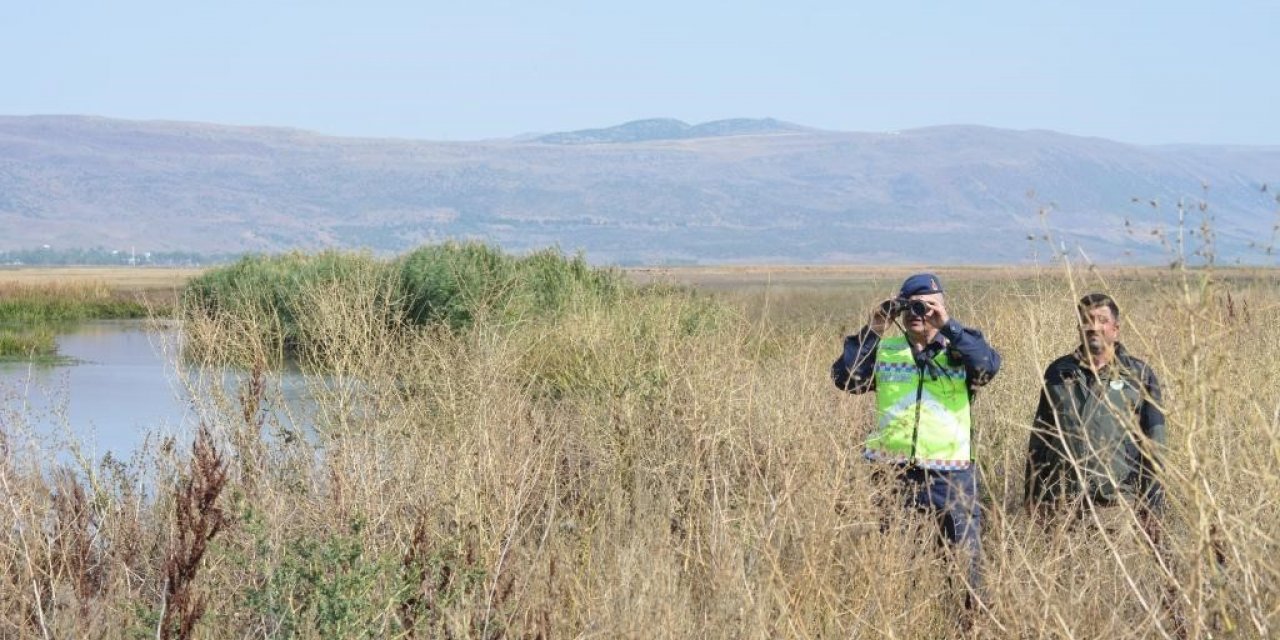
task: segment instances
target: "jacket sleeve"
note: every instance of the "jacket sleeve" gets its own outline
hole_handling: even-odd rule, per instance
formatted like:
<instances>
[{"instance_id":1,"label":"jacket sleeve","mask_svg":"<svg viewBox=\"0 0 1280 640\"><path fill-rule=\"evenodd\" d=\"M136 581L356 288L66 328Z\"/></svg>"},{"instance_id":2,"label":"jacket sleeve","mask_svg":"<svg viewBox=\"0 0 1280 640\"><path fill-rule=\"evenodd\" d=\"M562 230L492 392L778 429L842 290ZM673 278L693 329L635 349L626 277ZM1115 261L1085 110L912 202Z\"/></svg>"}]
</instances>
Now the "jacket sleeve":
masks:
<instances>
[{"instance_id":1,"label":"jacket sleeve","mask_svg":"<svg viewBox=\"0 0 1280 640\"><path fill-rule=\"evenodd\" d=\"M1138 488L1141 495L1152 509L1158 510L1163 507L1163 488L1158 475L1161 464L1161 452L1167 444L1166 425L1162 406L1163 402L1161 388L1153 370L1147 365L1143 371L1144 396L1139 411L1139 426L1146 440L1139 445L1141 455Z\"/></svg>"},{"instance_id":2,"label":"jacket sleeve","mask_svg":"<svg viewBox=\"0 0 1280 640\"><path fill-rule=\"evenodd\" d=\"M865 326L857 334L848 336L844 340L843 353L832 365L831 376L836 387L851 393L859 394L875 389L874 369L876 349L881 338Z\"/></svg>"},{"instance_id":3,"label":"jacket sleeve","mask_svg":"<svg viewBox=\"0 0 1280 640\"><path fill-rule=\"evenodd\" d=\"M998 373L1001 363L999 354L986 340L982 333L976 329L965 327L954 320L950 320L940 329L949 342L949 348L958 355L965 368L968 381L971 388L983 386Z\"/></svg>"},{"instance_id":4,"label":"jacket sleeve","mask_svg":"<svg viewBox=\"0 0 1280 640\"><path fill-rule=\"evenodd\" d=\"M1039 401L1033 421L1029 441L1025 471L1024 500L1029 507L1034 507L1051 495L1057 471L1055 463L1057 457L1055 443L1058 431L1056 419L1046 388L1042 386Z\"/></svg>"}]
</instances>

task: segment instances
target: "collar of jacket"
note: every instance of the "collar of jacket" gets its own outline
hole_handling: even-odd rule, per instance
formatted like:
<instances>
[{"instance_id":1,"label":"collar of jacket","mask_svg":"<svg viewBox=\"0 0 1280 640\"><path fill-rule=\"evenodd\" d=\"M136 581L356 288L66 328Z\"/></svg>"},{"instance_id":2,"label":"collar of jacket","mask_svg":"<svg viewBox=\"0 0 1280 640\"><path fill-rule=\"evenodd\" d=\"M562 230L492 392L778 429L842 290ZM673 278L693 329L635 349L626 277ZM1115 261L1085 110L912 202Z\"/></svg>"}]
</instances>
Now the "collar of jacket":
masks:
<instances>
[{"instance_id":1,"label":"collar of jacket","mask_svg":"<svg viewBox=\"0 0 1280 640\"><path fill-rule=\"evenodd\" d=\"M932 378L937 379L939 372L938 365L933 361L937 356L948 348L949 343L945 336L939 331L924 347L923 349L917 352L911 344L910 337L907 337L908 344L912 349L912 353L917 366L929 372Z\"/></svg>"}]
</instances>

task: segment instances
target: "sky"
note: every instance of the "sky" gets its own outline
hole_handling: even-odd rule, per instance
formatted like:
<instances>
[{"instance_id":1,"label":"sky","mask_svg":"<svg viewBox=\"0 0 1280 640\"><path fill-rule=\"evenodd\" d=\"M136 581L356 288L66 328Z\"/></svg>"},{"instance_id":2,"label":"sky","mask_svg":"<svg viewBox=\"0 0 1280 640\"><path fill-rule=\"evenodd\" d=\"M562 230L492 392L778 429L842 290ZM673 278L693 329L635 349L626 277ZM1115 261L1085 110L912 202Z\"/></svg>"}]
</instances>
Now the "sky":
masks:
<instances>
[{"instance_id":1,"label":"sky","mask_svg":"<svg viewBox=\"0 0 1280 640\"><path fill-rule=\"evenodd\" d=\"M771 117L818 128L847 131L890 131L937 125L972 124L1015 129L1044 129L1135 143L1280 144L1277 122L1280 1L1091 0L806 2L590 1L234 0L178 2L171 0L43 0L10 8L0 26L0 115L62 114L294 127L333 135L448 140L471 140L609 126L636 119L670 117L696 123L719 119Z\"/></svg>"}]
</instances>

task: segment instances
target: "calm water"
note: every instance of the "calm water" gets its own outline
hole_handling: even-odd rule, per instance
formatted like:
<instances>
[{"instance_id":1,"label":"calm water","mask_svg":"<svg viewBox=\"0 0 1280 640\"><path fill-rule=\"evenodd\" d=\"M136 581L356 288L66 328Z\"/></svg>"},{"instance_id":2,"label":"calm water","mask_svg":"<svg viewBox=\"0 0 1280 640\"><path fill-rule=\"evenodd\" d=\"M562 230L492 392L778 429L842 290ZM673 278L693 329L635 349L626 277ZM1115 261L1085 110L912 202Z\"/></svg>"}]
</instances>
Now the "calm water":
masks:
<instances>
[{"instance_id":1,"label":"calm water","mask_svg":"<svg viewBox=\"0 0 1280 640\"><path fill-rule=\"evenodd\" d=\"M60 354L74 360L64 365L37 365L26 363L0 363L0 430L11 437L20 433L57 441L74 438L84 445L86 453L96 458L110 451L117 457L127 458L141 443L147 432L186 435L199 423L200 414L181 380L191 377L191 370L180 375L175 357L179 336L175 329L151 329L142 321L88 322L57 338ZM304 403L307 394L300 374L286 371L269 382L278 385L287 404ZM226 385L235 385L235 372L214 372Z\"/></svg>"}]
</instances>

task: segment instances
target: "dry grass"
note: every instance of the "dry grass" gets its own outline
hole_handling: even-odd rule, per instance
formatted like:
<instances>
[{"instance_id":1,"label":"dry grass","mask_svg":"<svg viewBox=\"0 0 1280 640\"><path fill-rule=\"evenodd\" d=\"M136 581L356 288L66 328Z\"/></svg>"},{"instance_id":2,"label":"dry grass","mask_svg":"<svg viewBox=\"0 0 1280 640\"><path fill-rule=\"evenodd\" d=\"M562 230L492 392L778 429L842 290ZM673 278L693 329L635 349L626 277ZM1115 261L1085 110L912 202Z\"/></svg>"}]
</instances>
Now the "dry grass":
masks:
<instances>
[{"instance_id":1,"label":"dry grass","mask_svg":"<svg viewBox=\"0 0 1280 640\"><path fill-rule=\"evenodd\" d=\"M188 585L211 605L192 627L194 637L706 637L710 638L959 637L956 590L918 523L898 517L883 534L859 444L870 424L870 399L841 395L827 379L842 338L904 273L884 271L859 286L734 286L718 295L736 312L725 313L679 292L641 298L627 308L580 307L554 325L532 319L499 329L480 321L468 332L410 331L375 321L386 298L367 288L316 290L312 330L326 338L324 375L310 378L318 401L313 433L266 410L282 401L271 376L251 369L230 392L213 379L188 381L205 401L198 409L226 463L225 485L206 509L227 519L200 555L188 553L200 516L182 507L194 463L175 442L159 441L132 460L50 470L51 454L7 426L0 443L0 492L10 524L0 534L0 637L154 637L164 614L167 568L177 558L192 566ZM1173 638L1176 613L1189 637L1274 637L1280 630L1277 492L1280 488L1280 344L1271 319L1280 306L1274 273L1233 276L1201 285L1197 275L1174 271L990 274L942 271L954 316L983 330L1005 358L1004 370L977 400L978 453L985 476L985 551L992 609L973 622L976 638ZM1155 366L1167 389L1170 434L1167 563L1159 562L1122 513L1111 528L1043 531L1020 510L1023 456L1042 367L1073 343L1073 300L1092 289L1109 290L1125 308L1125 343ZM224 331L230 324L187 327L192 331ZM256 351L227 334L228 348Z\"/></svg>"},{"instance_id":2,"label":"dry grass","mask_svg":"<svg viewBox=\"0 0 1280 640\"><path fill-rule=\"evenodd\" d=\"M0 298L19 292L40 290L53 291L59 289L104 290L117 299L140 302L154 308L172 308L176 303L179 294L187 281L201 273L203 269L186 268L140 267L0 267Z\"/></svg>"},{"instance_id":3,"label":"dry grass","mask_svg":"<svg viewBox=\"0 0 1280 640\"><path fill-rule=\"evenodd\" d=\"M53 283L84 282L98 283L116 290L178 289L189 279L201 273L203 269L185 268L137 267L0 267L0 284L12 284L41 285Z\"/></svg>"}]
</instances>

